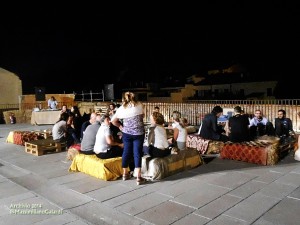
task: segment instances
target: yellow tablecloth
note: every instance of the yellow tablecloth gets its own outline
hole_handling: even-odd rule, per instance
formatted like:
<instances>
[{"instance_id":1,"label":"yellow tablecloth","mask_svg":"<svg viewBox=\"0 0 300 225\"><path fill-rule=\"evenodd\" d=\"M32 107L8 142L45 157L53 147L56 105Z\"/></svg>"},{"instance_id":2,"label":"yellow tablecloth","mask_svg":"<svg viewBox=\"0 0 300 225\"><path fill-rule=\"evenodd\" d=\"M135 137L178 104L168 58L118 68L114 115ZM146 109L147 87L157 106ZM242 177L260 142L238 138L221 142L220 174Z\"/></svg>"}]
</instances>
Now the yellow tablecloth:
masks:
<instances>
[{"instance_id":1,"label":"yellow tablecloth","mask_svg":"<svg viewBox=\"0 0 300 225\"><path fill-rule=\"evenodd\" d=\"M59 110L52 111L48 110L50 111L39 111L37 112L33 111L31 117L31 124L34 125L38 125L55 124L59 119L61 111Z\"/></svg>"}]
</instances>

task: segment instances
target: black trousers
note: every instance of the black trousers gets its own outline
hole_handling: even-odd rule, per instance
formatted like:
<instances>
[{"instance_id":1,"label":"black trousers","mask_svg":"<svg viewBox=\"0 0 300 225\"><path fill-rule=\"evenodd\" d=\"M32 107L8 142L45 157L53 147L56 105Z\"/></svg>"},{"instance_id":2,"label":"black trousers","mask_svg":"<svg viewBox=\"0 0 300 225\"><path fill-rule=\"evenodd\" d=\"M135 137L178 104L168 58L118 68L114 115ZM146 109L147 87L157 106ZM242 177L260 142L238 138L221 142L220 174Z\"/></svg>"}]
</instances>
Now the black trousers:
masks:
<instances>
[{"instance_id":1,"label":"black trousers","mask_svg":"<svg viewBox=\"0 0 300 225\"><path fill-rule=\"evenodd\" d=\"M123 152L123 149L121 147L117 146L112 146L108 151L104 153L100 153L96 154L97 157L102 159L106 159L118 157L122 156Z\"/></svg>"}]
</instances>

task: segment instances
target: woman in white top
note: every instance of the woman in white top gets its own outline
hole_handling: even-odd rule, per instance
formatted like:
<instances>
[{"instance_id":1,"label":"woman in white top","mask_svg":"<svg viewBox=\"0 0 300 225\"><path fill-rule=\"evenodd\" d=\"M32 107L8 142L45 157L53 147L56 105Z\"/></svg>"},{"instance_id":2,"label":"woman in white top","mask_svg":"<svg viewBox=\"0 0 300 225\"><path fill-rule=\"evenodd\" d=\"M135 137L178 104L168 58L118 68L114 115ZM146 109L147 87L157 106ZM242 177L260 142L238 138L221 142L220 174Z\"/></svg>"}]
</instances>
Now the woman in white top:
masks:
<instances>
[{"instance_id":1,"label":"woman in white top","mask_svg":"<svg viewBox=\"0 0 300 225\"><path fill-rule=\"evenodd\" d=\"M111 119L112 124L118 127L122 132L122 140L124 144L124 148L122 158L123 180L127 180L130 179L130 175L128 172L128 167L133 155L134 161L135 169L137 173L137 186L145 182L145 179L141 177L141 165L143 153L143 144L145 135L144 122L143 123L144 113L143 106L141 102L136 101L134 93L130 92L125 92L123 96L122 102L122 106L118 108L116 112ZM122 126L120 120L122 120Z\"/></svg>"},{"instance_id":2,"label":"woman in white top","mask_svg":"<svg viewBox=\"0 0 300 225\"><path fill-rule=\"evenodd\" d=\"M173 113L173 121L172 125L173 129L173 138L176 143L177 147L181 150L185 150L186 148L187 130L186 128L187 122L186 118L181 118L181 114L179 112L175 111Z\"/></svg>"},{"instance_id":3,"label":"woman in white top","mask_svg":"<svg viewBox=\"0 0 300 225\"><path fill-rule=\"evenodd\" d=\"M149 154L152 157L164 157L171 154L171 148L169 148L169 144L167 138L167 133L165 127L163 126L164 122L164 118L162 114L156 111L153 111L150 117L151 125L151 126L148 131L148 137L143 149L145 154Z\"/></svg>"},{"instance_id":4,"label":"woman in white top","mask_svg":"<svg viewBox=\"0 0 300 225\"><path fill-rule=\"evenodd\" d=\"M113 158L122 156L123 150L123 143L121 143L114 141L112 133L110 129L110 118L109 114L106 114L101 117L100 121L101 125L97 132L96 137L96 139L94 147L94 153L95 151L97 157L103 159Z\"/></svg>"}]
</instances>

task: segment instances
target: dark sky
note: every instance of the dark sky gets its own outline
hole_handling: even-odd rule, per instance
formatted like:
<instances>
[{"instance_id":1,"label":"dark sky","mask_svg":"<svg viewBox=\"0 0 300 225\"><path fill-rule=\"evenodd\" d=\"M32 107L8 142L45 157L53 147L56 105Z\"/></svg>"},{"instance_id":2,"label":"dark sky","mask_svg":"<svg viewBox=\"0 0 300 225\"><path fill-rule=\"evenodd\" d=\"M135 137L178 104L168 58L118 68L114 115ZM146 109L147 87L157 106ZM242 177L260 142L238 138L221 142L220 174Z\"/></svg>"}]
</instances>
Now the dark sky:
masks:
<instances>
[{"instance_id":1,"label":"dark sky","mask_svg":"<svg viewBox=\"0 0 300 225\"><path fill-rule=\"evenodd\" d=\"M298 5L281 1L273 1L261 3L250 3L253 1L230 1L226 3L217 3L217 1L211 1L196 6L170 5L166 6L156 5L133 5L118 9L102 5L83 5L65 7L53 6L36 6L32 8L11 8L4 10L0 17L1 21L1 34L0 67L6 69L19 75L22 81L24 94L34 93L34 86L46 87L46 93L59 93L86 90L103 90L104 84L131 81L163 81L167 76L183 78L202 71L232 62L239 62L245 65L252 73L268 77L289 77L293 75L297 76L299 61L299 47L300 37L299 31L300 11Z\"/></svg>"}]
</instances>

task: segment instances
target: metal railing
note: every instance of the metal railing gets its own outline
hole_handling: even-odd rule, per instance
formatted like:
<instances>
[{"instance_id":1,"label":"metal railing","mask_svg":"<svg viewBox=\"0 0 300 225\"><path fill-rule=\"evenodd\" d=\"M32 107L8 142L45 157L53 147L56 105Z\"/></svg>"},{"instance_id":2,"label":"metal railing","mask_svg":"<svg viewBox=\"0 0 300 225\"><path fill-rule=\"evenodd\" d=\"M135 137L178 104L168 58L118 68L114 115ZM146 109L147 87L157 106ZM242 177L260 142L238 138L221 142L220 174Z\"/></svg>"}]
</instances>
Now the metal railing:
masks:
<instances>
[{"instance_id":1,"label":"metal railing","mask_svg":"<svg viewBox=\"0 0 300 225\"><path fill-rule=\"evenodd\" d=\"M300 124L300 118L297 114L300 112L299 99L282 99L278 100L204 100L190 101L183 103L143 102L145 110L145 121L149 121L150 116L155 106L160 106L160 111L164 116L166 121L169 121L173 111L177 111L181 112L182 116L186 117L188 121L191 125L200 125L201 121L205 114L211 112L214 106L219 105L224 109L232 109L236 106L240 106L248 115L253 115L256 109L260 109L265 117L269 119L269 121L273 122L277 116L279 109L284 109L286 112L286 116L292 120L294 130L299 130ZM35 103L9 104L0 104L0 112L16 109L25 110L32 110L37 107L40 108L47 108L47 103L41 103L37 102ZM107 107L108 102L104 102L102 98L101 101L97 101L93 97L85 101L89 104L88 108L91 108L90 104L93 104L98 107ZM66 103L59 102L58 108L59 108ZM82 106L83 104L79 104Z\"/></svg>"},{"instance_id":2,"label":"metal railing","mask_svg":"<svg viewBox=\"0 0 300 225\"><path fill-rule=\"evenodd\" d=\"M90 92L86 92L82 91L82 93L74 93L75 97L75 101L82 101L82 102L86 101L91 102L100 101L104 101L104 90L100 90L102 91L98 93L95 93L91 90Z\"/></svg>"}]
</instances>

